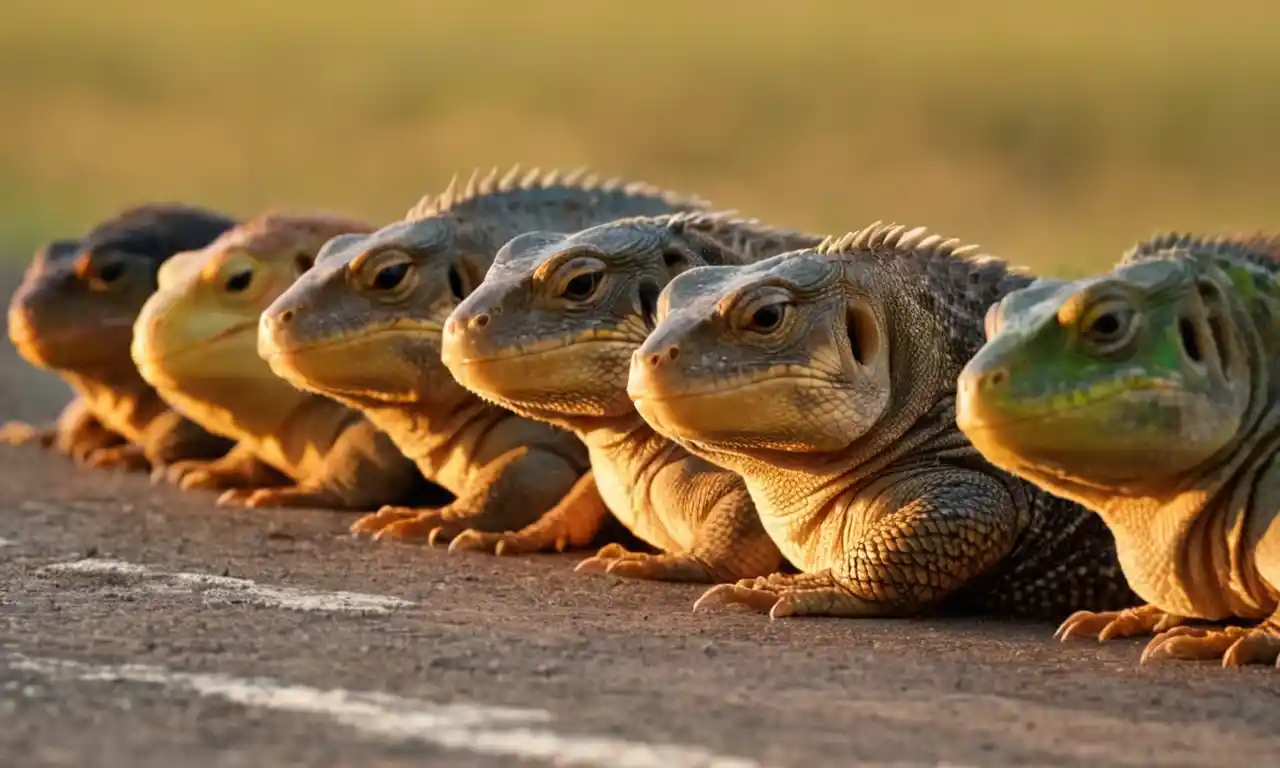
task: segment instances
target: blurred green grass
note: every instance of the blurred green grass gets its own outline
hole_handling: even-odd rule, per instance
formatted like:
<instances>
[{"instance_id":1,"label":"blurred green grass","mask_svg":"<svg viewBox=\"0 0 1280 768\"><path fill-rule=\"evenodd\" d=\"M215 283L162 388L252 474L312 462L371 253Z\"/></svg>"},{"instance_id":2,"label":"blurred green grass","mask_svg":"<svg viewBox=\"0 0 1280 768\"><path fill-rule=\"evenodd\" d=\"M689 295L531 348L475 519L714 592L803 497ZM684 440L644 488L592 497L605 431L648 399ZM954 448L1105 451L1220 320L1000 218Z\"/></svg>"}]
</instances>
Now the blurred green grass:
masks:
<instances>
[{"instance_id":1,"label":"blurred green grass","mask_svg":"<svg viewBox=\"0 0 1280 768\"><path fill-rule=\"evenodd\" d=\"M403 0L176 3L171 0L7 0L0 4L0 247L23 256L40 239L82 228L126 203L158 199L195 201L245 214L273 205L341 210L384 221L400 216L421 194L440 190L454 172L513 164L590 167L701 194L721 205L787 225L834 233L888 218L974 241L1007 258L1070 275L1108 263L1129 243L1158 229L1280 228L1280 9L1270 0L1033 3L990 0L875 3L841 0L422 2Z\"/></svg>"}]
</instances>

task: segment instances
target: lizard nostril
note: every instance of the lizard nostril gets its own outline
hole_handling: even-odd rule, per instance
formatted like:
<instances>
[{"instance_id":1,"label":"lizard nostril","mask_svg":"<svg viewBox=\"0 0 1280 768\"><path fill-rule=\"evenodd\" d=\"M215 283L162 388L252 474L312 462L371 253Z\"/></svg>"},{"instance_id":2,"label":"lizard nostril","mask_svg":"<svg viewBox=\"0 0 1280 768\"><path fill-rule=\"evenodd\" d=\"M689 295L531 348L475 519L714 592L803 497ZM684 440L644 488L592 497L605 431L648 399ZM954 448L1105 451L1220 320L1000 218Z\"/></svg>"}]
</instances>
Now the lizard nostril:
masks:
<instances>
[{"instance_id":1,"label":"lizard nostril","mask_svg":"<svg viewBox=\"0 0 1280 768\"><path fill-rule=\"evenodd\" d=\"M666 363L675 361L680 355L678 346L673 345L661 351L650 355L647 360L650 367L656 368Z\"/></svg>"},{"instance_id":2,"label":"lizard nostril","mask_svg":"<svg viewBox=\"0 0 1280 768\"><path fill-rule=\"evenodd\" d=\"M476 328L485 328L489 323L491 318L489 314L485 313L477 314L471 321L471 324Z\"/></svg>"},{"instance_id":3,"label":"lizard nostril","mask_svg":"<svg viewBox=\"0 0 1280 768\"><path fill-rule=\"evenodd\" d=\"M288 309L278 314L276 320L279 324L283 325L288 323L292 320L296 313L296 311L292 309Z\"/></svg>"},{"instance_id":4,"label":"lizard nostril","mask_svg":"<svg viewBox=\"0 0 1280 768\"><path fill-rule=\"evenodd\" d=\"M1008 371L1004 368L998 368L989 372L982 377L981 382L982 387L987 388L999 387L1005 384L1009 378Z\"/></svg>"}]
</instances>

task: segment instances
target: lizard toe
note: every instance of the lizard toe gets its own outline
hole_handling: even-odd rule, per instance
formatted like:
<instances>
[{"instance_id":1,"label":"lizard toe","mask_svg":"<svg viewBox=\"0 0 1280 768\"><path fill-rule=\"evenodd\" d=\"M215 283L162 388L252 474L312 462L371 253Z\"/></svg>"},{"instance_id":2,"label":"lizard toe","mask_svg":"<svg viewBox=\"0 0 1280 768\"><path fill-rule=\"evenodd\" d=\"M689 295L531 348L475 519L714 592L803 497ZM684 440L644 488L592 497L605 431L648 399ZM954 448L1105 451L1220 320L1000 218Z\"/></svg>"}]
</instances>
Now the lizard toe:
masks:
<instances>
[{"instance_id":1,"label":"lizard toe","mask_svg":"<svg viewBox=\"0 0 1280 768\"><path fill-rule=\"evenodd\" d=\"M732 604L744 605L760 613L770 613L779 597L773 592L751 588L740 584L720 584L706 591L695 603L693 608L695 612L706 607L719 604L727 605Z\"/></svg>"}]
</instances>

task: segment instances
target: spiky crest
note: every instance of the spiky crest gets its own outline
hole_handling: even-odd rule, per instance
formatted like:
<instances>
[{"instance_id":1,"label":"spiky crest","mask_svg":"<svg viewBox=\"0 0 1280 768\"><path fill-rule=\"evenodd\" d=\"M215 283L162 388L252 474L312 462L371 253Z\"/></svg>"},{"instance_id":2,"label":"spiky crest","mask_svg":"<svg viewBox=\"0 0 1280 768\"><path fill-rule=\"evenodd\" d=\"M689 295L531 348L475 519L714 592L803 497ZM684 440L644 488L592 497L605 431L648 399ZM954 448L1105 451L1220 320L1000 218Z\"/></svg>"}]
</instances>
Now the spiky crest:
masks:
<instances>
[{"instance_id":1,"label":"spiky crest","mask_svg":"<svg viewBox=\"0 0 1280 768\"><path fill-rule=\"evenodd\" d=\"M1122 265L1157 258L1172 251L1183 251L1209 257L1216 261L1241 262L1259 267L1272 274L1280 272L1280 234L1255 233L1250 235L1217 233L1211 234L1194 234L1185 232L1169 231L1154 235L1136 244L1126 251L1121 260Z\"/></svg>"},{"instance_id":2,"label":"spiky crest","mask_svg":"<svg viewBox=\"0 0 1280 768\"><path fill-rule=\"evenodd\" d=\"M497 166L481 179L477 168L459 192L456 174L441 194L424 196L404 217L404 221L415 221L448 212L483 206L504 195L542 190L568 190L614 192L628 195L656 197L671 203L702 209L710 208L710 204L701 198L681 195L645 182L627 182L617 177L605 179L596 174L588 174L584 167L563 175L557 168L545 173L535 167L522 176L517 164L500 177Z\"/></svg>"},{"instance_id":3,"label":"spiky crest","mask_svg":"<svg viewBox=\"0 0 1280 768\"><path fill-rule=\"evenodd\" d=\"M912 252L923 256L950 257L962 258L972 261L990 260L996 257L981 253L978 244L965 244L958 238L947 238L931 233L925 226L910 228L900 224L877 221L867 227L839 236L828 236L816 249L819 254L830 257L837 257L861 253L889 251L898 252Z\"/></svg>"}]
</instances>

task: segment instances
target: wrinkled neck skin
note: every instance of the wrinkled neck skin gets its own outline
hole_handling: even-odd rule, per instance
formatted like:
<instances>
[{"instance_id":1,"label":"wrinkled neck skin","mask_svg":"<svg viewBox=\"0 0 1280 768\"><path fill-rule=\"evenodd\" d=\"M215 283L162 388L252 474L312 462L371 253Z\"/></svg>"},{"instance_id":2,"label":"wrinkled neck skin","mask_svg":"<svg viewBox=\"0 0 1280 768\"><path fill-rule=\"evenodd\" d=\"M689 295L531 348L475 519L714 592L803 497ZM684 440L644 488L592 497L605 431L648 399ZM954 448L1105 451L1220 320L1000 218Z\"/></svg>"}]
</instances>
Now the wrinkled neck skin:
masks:
<instances>
[{"instance_id":1,"label":"wrinkled neck skin","mask_svg":"<svg viewBox=\"0 0 1280 768\"><path fill-rule=\"evenodd\" d=\"M508 411L488 404L475 395L468 394L438 400L423 396L411 401L389 402L343 394L342 402L358 410L390 438L398 450L415 463L423 475L457 495L468 487L474 474L484 466L480 455L487 437L505 422L519 418Z\"/></svg>"},{"instance_id":2,"label":"wrinkled neck skin","mask_svg":"<svg viewBox=\"0 0 1280 768\"><path fill-rule=\"evenodd\" d=\"M109 428L136 444L142 443L149 427L157 419L172 410L157 391L144 380L131 364L124 368L117 368L59 373L68 384L87 404L93 415Z\"/></svg>"},{"instance_id":3,"label":"wrinkled neck skin","mask_svg":"<svg viewBox=\"0 0 1280 768\"><path fill-rule=\"evenodd\" d=\"M659 434L643 420L637 412L632 412L614 416L565 419L564 426L572 431L587 447L597 484L609 508L626 522L634 503L633 497L638 489L647 488L656 472L671 463L688 457L687 450Z\"/></svg>"},{"instance_id":4,"label":"wrinkled neck skin","mask_svg":"<svg viewBox=\"0 0 1280 768\"><path fill-rule=\"evenodd\" d=\"M1237 436L1220 452L1185 474L1178 486L1163 489L1102 489L1060 478L1051 478L1053 491L1098 512L1116 537L1121 566L1132 587L1143 599L1169 612L1200 619L1259 618L1272 614L1280 597L1280 585L1266 583L1260 576L1255 556L1258 545L1280 509L1280 468L1274 463L1280 452L1280 410L1273 405L1280 396L1280 377L1270 367L1276 363L1265 351L1274 344L1264 343L1250 322L1244 321L1250 376L1250 401Z\"/></svg>"}]
</instances>

